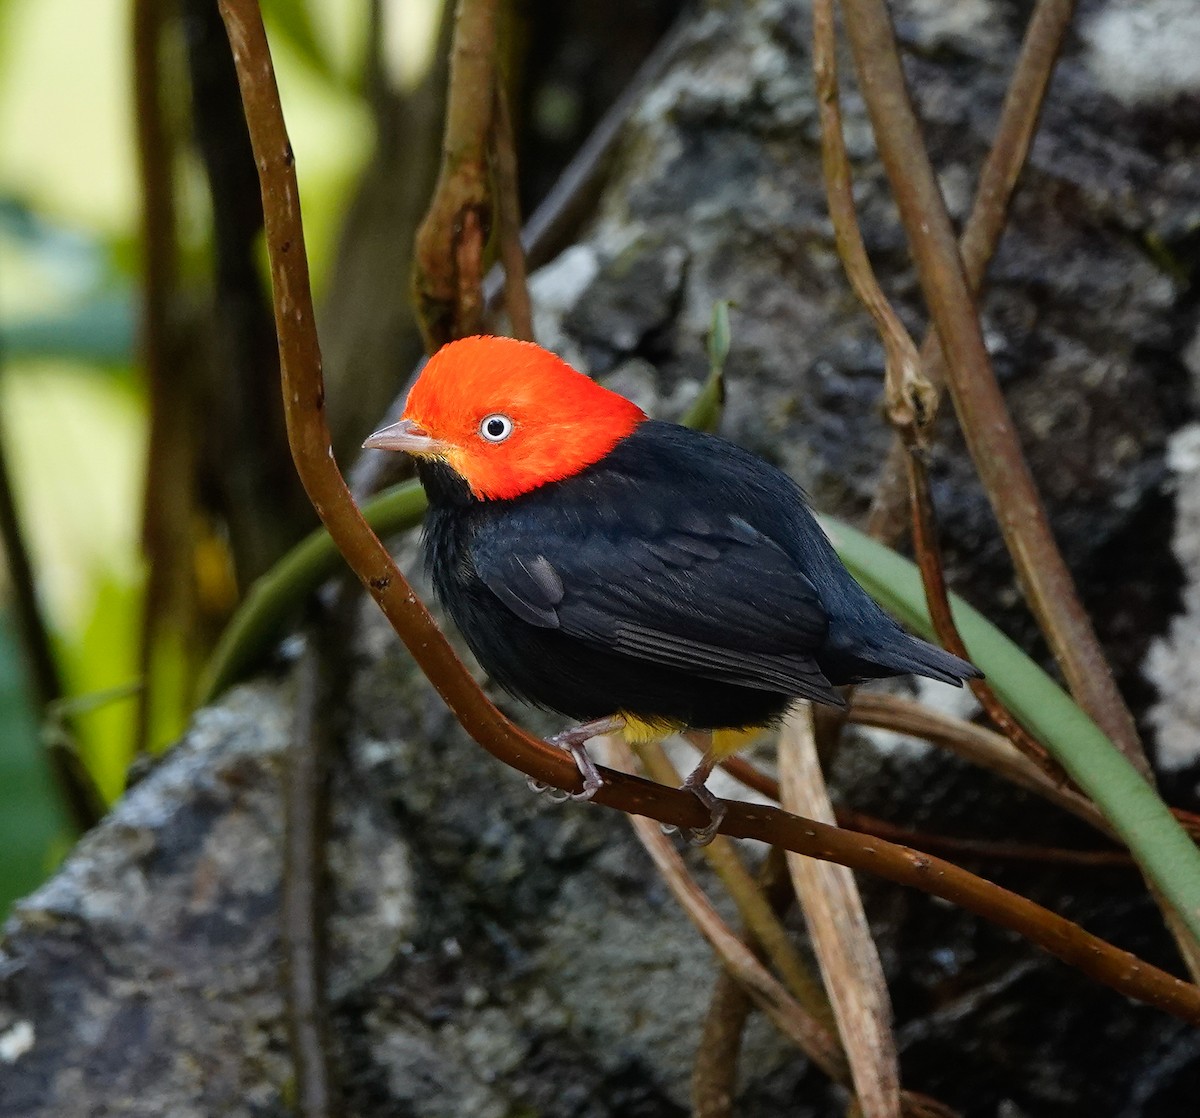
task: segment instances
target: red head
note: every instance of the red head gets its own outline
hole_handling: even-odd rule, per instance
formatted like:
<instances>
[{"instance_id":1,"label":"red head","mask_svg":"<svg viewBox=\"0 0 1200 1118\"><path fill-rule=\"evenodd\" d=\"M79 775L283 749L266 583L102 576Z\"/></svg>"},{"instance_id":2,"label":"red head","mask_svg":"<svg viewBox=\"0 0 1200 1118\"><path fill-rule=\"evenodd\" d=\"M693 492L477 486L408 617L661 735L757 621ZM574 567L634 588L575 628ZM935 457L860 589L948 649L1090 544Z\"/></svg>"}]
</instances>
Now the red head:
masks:
<instances>
[{"instance_id":1,"label":"red head","mask_svg":"<svg viewBox=\"0 0 1200 1118\"><path fill-rule=\"evenodd\" d=\"M536 344L501 337L479 336L457 340L441 348L429 361L409 393L401 421L372 435L363 445L442 459L463 478L476 496L485 499L513 498L549 482L567 478L599 460L647 417L634 403L604 388Z\"/></svg>"}]
</instances>

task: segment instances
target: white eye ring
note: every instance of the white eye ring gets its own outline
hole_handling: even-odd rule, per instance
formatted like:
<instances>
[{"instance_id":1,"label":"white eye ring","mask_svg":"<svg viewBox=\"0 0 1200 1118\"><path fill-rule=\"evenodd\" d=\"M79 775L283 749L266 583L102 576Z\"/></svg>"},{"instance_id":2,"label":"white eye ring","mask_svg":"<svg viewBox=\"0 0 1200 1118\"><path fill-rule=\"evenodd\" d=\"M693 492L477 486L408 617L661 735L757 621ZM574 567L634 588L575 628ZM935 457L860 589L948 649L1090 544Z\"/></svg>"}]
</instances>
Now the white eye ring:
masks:
<instances>
[{"instance_id":1,"label":"white eye ring","mask_svg":"<svg viewBox=\"0 0 1200 1118\"><path fill-rule=\"evenodd\" d=\"M512 434L514 427L513 421L506 415L499 413L494 413L483 418L479 425L479 433L482 438L491 443L499 443L504 441Z\"/></svg>"}]
</instances>

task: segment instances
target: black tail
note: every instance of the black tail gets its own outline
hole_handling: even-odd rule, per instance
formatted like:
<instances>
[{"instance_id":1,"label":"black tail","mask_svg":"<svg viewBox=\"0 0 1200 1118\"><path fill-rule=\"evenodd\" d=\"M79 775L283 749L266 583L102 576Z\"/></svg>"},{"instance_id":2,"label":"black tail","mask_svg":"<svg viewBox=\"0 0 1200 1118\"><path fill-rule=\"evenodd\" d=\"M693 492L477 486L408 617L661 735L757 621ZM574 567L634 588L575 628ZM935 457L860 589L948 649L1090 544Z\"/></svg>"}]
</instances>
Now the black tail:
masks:
<instances>
[{"instance_id":1,"label":"black tail","mask_svg":"<svg viewBox=\"0 0 1200 1118\"><path fill-rule=\"evenodd\" d=\"M943 649L918 638L909 635L906 644L888 650L886 664L898 674L915 674L960 686L968 679L982 678L983 673L971 663Z\"/></svg>"},{"instance_id":2,"label":"black tail","mask_svg":"<svg viewBox=\"0 0 1200 1118\"><path fill-rule=\"evenodd\" d=\"M969 662L943 649L910 635L897 627L886 641L874 646L861 644L849 649L827 648L817 660L830 681L838 685L908 674L918 675L959 686L966 680L984 677L983 673Z\"/></svg>"}]
</instances>

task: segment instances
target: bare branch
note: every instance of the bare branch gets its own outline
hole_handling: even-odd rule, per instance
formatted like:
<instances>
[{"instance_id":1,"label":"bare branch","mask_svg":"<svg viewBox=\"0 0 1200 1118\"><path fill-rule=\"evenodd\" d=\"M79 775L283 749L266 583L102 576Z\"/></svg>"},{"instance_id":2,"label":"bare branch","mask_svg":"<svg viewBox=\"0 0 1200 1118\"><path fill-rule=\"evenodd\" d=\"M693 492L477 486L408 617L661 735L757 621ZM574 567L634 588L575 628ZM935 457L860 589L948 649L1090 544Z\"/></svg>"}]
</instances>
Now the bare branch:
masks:
<instances>
[{"instance_id":1,"label":"bare branch","mask_svg":"<svg viewBox=\"0 0 1200 1118\"><path fill-rule=\"evenodd\" d=\"M953 231L909 96L886 0L842 0L847 32L877 143L908 237L921 285L947 360L948 382L966 441L997 516L1024 593L1079 704L1145 775L1150 771L1135 728L1053 536L984 345L978 317Z\"/></svg>"}]
</instances>

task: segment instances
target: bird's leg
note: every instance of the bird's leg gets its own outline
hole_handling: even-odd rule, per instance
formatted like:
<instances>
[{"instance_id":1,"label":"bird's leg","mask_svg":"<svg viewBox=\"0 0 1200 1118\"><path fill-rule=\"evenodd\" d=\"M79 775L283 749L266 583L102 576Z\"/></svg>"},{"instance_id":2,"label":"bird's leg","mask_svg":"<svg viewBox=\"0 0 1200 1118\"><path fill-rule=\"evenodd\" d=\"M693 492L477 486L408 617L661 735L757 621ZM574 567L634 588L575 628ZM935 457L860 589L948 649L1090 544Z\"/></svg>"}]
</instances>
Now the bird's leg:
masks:
<instances>
[{"instance_id":1,"label":"bird's leg","mask_svg":"<svg viewBox=\"0 0 1200 1118\"><path fill-rule=\"evenodd\" d=\"M685 779L681 787L691 792L710 812L710 823L702 828L681 829L680 833L690 844L699 846L706 845L712 841L727 811L726 805L706 787L706 782L718 760L711 731L687 730L683 735L690 743L702 750L701 760Z\"/></svg>"},{"instance_id":2,"label":"bird's leg","mask_svg":"<svg viewBox=\"0 0 1200 1118\"><path fill-rule=\"evenodd\" d=\"M581 724L546 739L549 744L570 752L583 779L584 787L580 793L563 793L551 796L557 803L567 799L589 801L603 784L602 777L586 749L586 743L593 738L622 730L626 720L618 714ZM539 793L547 791L552 787L529 777L527 782L532 790Z\"/></svg>"}]
</instances>

